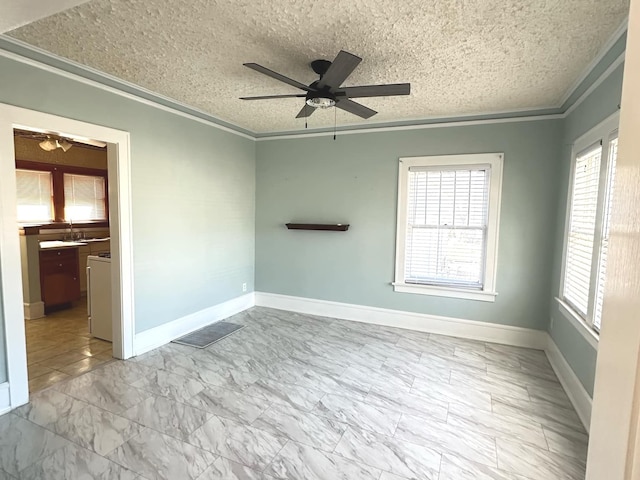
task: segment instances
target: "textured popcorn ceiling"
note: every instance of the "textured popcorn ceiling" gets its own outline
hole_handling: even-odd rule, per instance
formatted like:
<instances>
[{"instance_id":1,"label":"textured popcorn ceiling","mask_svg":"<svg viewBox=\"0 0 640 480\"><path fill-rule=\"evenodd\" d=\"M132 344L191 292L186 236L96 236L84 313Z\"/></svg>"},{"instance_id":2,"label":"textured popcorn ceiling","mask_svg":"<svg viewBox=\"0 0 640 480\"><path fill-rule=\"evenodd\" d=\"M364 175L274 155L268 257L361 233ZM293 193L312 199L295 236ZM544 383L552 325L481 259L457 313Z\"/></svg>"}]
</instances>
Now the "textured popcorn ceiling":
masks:
<instances>
[{"instance_id":1,"label":"textured popcorn ceiling","mask_svg":"<svg viewBox=\"0 0 640 480\"><path fill-rule=\"evenodd\" d=\"M12 30L22 26L86 2L87 0L2 0L0 3L0 33Z\"/></svg>"},{"instance_id":2,"label":"textured popcorn ceiling","mask_svg":"<svg viewBox=\"0 0 640 480\"><path fill-rule=\"evenodd\" d=\"M318 78L307 64L318 57L332 60L341 48L365 59L344 85L412 82L412 96L359 100L380 113L367 121L338 110L337 124L384 122L558 106L564 93L570 88L628 14L628 0L356 0L348 1L252 0L95 0L10 32L13 37L46 50L113 75L202 110L258 133L304 129L304 120L294 118L304 103L302 98L247 102L237 99L242 96L301 92L242 66L246 62L256 62L307 84ZM334 109L316 112L309 120L309 128L334 125Z\"/></svg>"}]
</instances>

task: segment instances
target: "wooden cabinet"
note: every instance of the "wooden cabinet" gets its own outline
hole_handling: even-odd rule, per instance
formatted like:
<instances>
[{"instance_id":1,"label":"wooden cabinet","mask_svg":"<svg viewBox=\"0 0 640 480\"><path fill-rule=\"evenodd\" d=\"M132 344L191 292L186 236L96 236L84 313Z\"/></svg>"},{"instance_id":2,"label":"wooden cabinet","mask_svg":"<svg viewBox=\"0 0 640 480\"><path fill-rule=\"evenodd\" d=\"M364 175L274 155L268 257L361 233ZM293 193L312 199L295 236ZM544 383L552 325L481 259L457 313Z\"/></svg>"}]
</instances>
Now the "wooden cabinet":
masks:
<instances>
[{"instance_id":1,"label":"wooden cabinet","mask_svg":"<svg viewBox=\"0 0 640 480\"><path fill-rule=\"evenodd\" d=\"M56 306L67 304L80 299L79 251L77 247L73 248L65 248L40 250L40 279L42 299L45 305L45 309Z\"/></svg>"}]
</instances>

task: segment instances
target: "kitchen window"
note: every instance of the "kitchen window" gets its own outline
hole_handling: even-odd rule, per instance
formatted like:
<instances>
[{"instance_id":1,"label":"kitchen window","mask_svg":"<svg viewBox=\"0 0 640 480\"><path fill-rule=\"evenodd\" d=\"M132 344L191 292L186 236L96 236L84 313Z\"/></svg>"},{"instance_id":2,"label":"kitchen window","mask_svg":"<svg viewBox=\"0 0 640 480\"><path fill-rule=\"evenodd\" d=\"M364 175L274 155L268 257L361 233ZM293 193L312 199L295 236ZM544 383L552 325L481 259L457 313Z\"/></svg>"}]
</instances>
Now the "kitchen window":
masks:
<instances>
[{"instance_id":1,"label":"kitchen window","mask_svg":"<svg viewBox=\"0 0 640 480\"><path fill-rule=\"evenodd\" d=\"M617 134L618 115L615 115L576 142L574 148L568 206L567 227L565 241L562 284L560 301L564 311L577 318L596 332L600 331L606 273L612 197L614 188L618 141Z\"/></svg>"},{"instance_id":2,"label":"kitchen window","mask_svg":"<svg viewBox=\"0 0 640 480\"><path fill-rule=\"evenodd\" d=\"M30 223L42 224L64 222L71 222L75 224L92 224L108 222L107 172L103 170L20 160L16 160L16 171L18 206L18 222L23 224Z\"/></svg>"},{"instance_id":3,"label":"kitchen window","mask_svg":"<svg viewBox=\"0 0 640 480\"><path fill-rule=\"evenodd\" d=\"M497 259L497 246L503 154L498 153L401 158L399 167L398 216L396 254L396 270L394 290L400 292L451 297L487 301L495 301L495 282Z\"/></svg>"},{"instance_id":4,"label":"kitchen window","mask_svg":"<svg viewBox=\"0 0 640 480\"><path fill-rule=\"evenodd\" d=\"M66 220L75 222L103 220L106 220L106 209L105 178L101 176L94 176L63 173L65 206L64 207Z\"/></svg>"},{"instance_id":5,"label":"kitchen window","mask_svg":"<svg viewBox=\"0 0 640 480\"><path fill-rule=\"evenodd\" d=\"M51 222L54 218L53 187L52 176L50 172L37 171L17 169L16 174L17 198L17 212L18 222L23 223Z\"/></svg>"}]
</instances>

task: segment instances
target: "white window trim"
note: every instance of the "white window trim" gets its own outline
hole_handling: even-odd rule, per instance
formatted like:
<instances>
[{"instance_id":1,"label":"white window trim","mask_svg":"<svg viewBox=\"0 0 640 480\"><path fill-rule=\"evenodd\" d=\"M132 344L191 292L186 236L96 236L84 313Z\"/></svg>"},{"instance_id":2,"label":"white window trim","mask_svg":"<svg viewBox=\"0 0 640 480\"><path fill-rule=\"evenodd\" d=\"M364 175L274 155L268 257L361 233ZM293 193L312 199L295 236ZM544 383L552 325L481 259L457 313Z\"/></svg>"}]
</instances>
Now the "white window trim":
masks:
<instances>
[{"instance_id":1,"label":"white window trim","mask_svg":"<svg viewBox=\"0 0 640 480\"><path fill-rule=\"evenodd\" d=\"M571 157L571 165L569 177L569 186L567 196L560 282L560 287L556 299L560 307L559 310L566 319L570 321L593 347L593 337L597 343L599 339L599 333L593 328L592 324L572 307L570 303L566 302L563 295L567 252L570 224L572 195L573 195L573 181L575 173L576 159L579 154L598 142L602 141L602 157L600 182L604 181L602 172L605 172L604 180L606 180L606 174L610 160L609 155L610 142L613 134L617 132L619 121L619 112L616 112L576 139L572 146ZM594 247L600 248L602 225L602 218L601 211L603 207L601 199L602 189L599 194L598 210L596 228L596 237L597 243ZM590 289L590 304L594 301L591 296L595 294L595 286L597 270L592 268L592 275ZM597 262L595 253L592 262ZM592 315L591 310L587 314Z\"/></svg>"},{"instance_id":2,"label":"white window trim","mask_svg":"<svg viewBox=\"0 0 640 480\"><path fill-rule=\"evenodd\" d=\"M487 153L485 154L470 154L412 157L399 158L398 198L395 276L395 280L392 284L396 292L438 296L490 302L494 302L497 295L495 284L497 268L499 223L502 187L503 153ZM436 167L472 166L474 165L491 165L491 172L489 182L489 196L486 250L483 289L478 290L439 286L409 284L404 282L406 232L408 204L408 174L410 168L419 166Z\"/></svg>"},{"instance_id":3,"label":"white window trim","mask_svg":"<svg viewBox=\"0 0 640 480\"><path fill-rule=\"evenodd\" d=\"M559 297L554 298L558 304L560 312L564 318L568 320L591 346L596 350L598 349L599 339L599 335L596 331L589 327L583 318L567 303Z\"/></svg>"}]
</instances>

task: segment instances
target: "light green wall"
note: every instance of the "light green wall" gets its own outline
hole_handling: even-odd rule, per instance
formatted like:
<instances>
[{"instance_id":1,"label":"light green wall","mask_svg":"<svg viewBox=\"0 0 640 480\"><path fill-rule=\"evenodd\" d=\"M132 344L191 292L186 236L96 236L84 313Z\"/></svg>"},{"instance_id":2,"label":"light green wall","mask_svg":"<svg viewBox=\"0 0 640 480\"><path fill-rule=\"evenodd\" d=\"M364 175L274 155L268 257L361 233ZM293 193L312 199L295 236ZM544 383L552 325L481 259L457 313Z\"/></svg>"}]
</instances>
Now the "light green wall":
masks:
<instances>
[{"instance_id":1,"label":"light green wall","mask_svg":"<svg viewBox=\"0 0 640 480\"><path fill-rule=\"evenodd\" d=\"M571 159L571 146L575 140L609 116L617 111L621 98L623 68L622 64L580 104L563 122L563 137L561 162L559 166L560 190L558 201L551 299L551 316L553 320L550 330L551 335L555 342L589 394L592 395L595 376L595 368L597 353L560 311L554 299L559 294L566 215Z\"/></svg>"},{"instance_id":2,"label":"light green wall","mask_svg":"<svg viewBox=\"0 0 640 480\"><path fill-rule=\"evenodd\" d=\"M275 293L540 329L547 329L549 305L550 252L555 244L549 227L555 225L557 202L557 178L555 172L561 140L561 120L541 120L498 124L341 135L334 141L331 136L262 141L257 145L256 182L256 290ZM390 284L394 278L398 157L504 151L505 157L498 258L497 300L493 303L394 292ZM290 222L351 223L349 231L344 233L326 232L288 231L283 224Z\"/></svg>"},{"instance_id":3,"label":"light green wall","mask_svg":"<svg viewBox=\"0 0 640 480\"><path fill-rule=\"evenodd\" d=\"M137 333L241 295L244 281L253 290L254 276L255 142L204 124L6 58L0 58L0 102L6 103L127 131L131 134L132 223L134 264L134 299ZM4 380L5 367L0 363L0 381ZM0 345L0 358L4 358L4 341Z\"/></svg>"}]
</instances>

